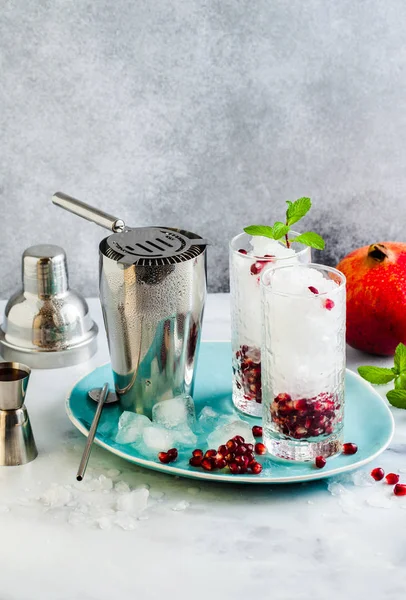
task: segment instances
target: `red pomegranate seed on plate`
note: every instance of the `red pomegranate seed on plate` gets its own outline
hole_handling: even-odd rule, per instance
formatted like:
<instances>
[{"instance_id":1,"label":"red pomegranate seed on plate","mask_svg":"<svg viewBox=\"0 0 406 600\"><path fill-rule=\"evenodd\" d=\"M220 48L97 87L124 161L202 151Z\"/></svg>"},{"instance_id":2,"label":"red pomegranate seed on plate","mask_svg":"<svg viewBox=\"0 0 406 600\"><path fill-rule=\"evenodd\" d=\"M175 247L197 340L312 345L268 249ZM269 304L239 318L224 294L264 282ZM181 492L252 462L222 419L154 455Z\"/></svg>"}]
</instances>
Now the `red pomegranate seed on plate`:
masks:
<instances>
[{"instance_id":1,"label":"red pomegranate seed on plate","mask_svg":"<svg viewBox=\"0 0 406 600\"><path fill-rule=\"evenodd\" d=\"M322 456L317 456L315 460L315 466L320 469L323 468L326 464L326 459Z\"/></svg>"},{"instance_id":2,"label":"red pomegranate seed on plate","mask_svg":"<svg viewBox=\"0 0 406 600\"><path fill-rule=\"evenodd\" d=\"M233 474L239 474L241 470L241 467L235 462L231 462L229 465L230 472Z\"/></svg>"},{"instance_id":3,"label":"red pomegranate seed on plate","mask_svg":"<svg viewBox=\"0 0 406 600\"><path fill-rule=\"evenodd\" d=\"M263 433L263 430L261 426L253 426L252 429L252 433L255 438L260 437L262 437Z\"/></svg>"},{"instance_id":4,"label":"red pomegranate seed on plate","mask_svg":"<svg viewBox=\"0 0 406 600\"><path fill-rule=\"evenodd\" d=\"M214 467L214 464L211 458L204 458L201 463L202 468L207 471L212 471Z\"/></svg>"},{"instance_id":5,"label":"red pomegranate seed on plate","mask_svg":"<svg viewBox=\"0 0 406 600\"><path fill-rule=\"evenodd\" d=\"M399 484L399 483L394 486L394 494L398 496L406 496L406 484Z\"/></svg>"},{"instance_id":6,"label":"red pomegranate seed on plate","mask_svg":"<svg viewBox=\"0 0 406 600\"><path fill-rule=\"evenodd\" d=\"M193 449L192 455L195 457L203 457L203 451L200 449L195 449L194 451Z\"/></svg>"},{"instance_id":7,"label":"red pomegranate seed on plate","mask_svg":"<svg viewBox=\"0 0 406 600\"><path fill-rule=\"evenodd\" d=\"M311 292L314 294L318 294L319 293L318 289L313 286L309 286L308 288L310 291Z\"/></svg>"},{"instance_id":8,"label":"red pomegranate seed on plate","mask_svg":"<svg viewBox=\"0 0 406 600\"><path fill-rule=\"evenodd\" d=\"M247 453L247 449L245 445L244 444L240 444L242 445L238 446L235 452L235 454L236 456L243 455Z\"/></svg>"},{"instance_id":9,"label":"red pomegranate seed on plate","mask_svg":"<svg viewBox=\"0 0 406 600\"><path fill-rule=\"evenodd\" d=\"M214 449L208 449L205 453L204 458L212 458L216 456L217 455L217 451Z\"/></svg>"},{"instance_id":10,"label":"red pomegranate seed on plate","mask_svg":"<svg viewBox=\"0 0 406 600\"><path fill-rule=\"evenodd\" d=\"M196 467L200 467L203 459L203 457L199 456L192 456L189 461L189 464L192 466Z\"/></svg>"},{"instance_id":11,"label":"red pomegranate seed on plate","mask_svg":"<svg viewBox=\"0 0 406 600\"><path fill-rule=\"evenodd\" d=\"M255 462L249 466L253 474L257 474L261 473L262 469L262 465L260 463L256 462Z\"/></svg>"},{"instance_id":12,"label":"red pomegranate seed on plate","mask_svg":"<svg viewBox=\"0 0 406 600\"><path fill-rule=\"evenodd\" d=\"M244 437L243 437L239 435L235 435L233 439L236 443L238 445L244 444L245 441Z\"/></svg>"},{"instance_id":13,"label":"red pomegranate seed on plate","mask_svg":"<svg viewBox=\"0 0 406 600\"><path fill-rule=\"evenodd\" d=\"M158 458L160 462L164 464L168 464L172 460L168 452L159 452L158 454Z\"/></svg>"},{"instance_id":14,"label":"red pomegranate seed on plate","mask_svg":"<svg viewBox=\"0 0 406 600\"><path fill-rule=\"evenodd\" d=\"M167 452L172 461L176 460L178 456L178 450L176 448L172 448L167 451Z\"/></svg>"},{"instance_id":15,"label":"red pomegranate seed on plate","mask_svg":"<svg viewBox=\"0 0 406 600\"><path fill-rule=\"evenodd\" d=\"M226 445L220 445L218 449L218 453L222 455L224 458L229 452L227 448Z\"/></svg>"},{"instance_id":16,"label":"red pomegranate seed on plate","mask_svg":"<svg viewBox=\"0 0 406 600\"><path fill-rule=\"evenodd\" d=\"M255 444L255 453L259 455L263 455L266 454L267 450L265 445L262 443L259 442Z\"/></svg>"},{"instance_id":17,"label":"red pomegranate seed on plate","mask_svg":"<svg viewBox=\"0 0 406 600\"><path fill-rule=\"evenodd\" d=\"M358 449L357 445L353 443L344 443L343 446L342 450L343 454L350 455L357 453Z\"/></svg>"},{"instance_id":18,"label":"red pomegranate seed on plate","mask_svg":"<svg viewBox=\"0 0 406 600\"><path fill-rule=\"evenodd\" d=\"M233 440L228 440L226 444L226 446L230 452L234 452L237 447L237 443Z\"/></svg>"},{"instance_id":19,"label":"red pomegranate seed on plate","mask_svg":"<svg viewBox=\"0 0 406 600\"><path fill-rule=\"evenodd\" d=\"M217 458L217 456L214 460L215 465L217 469L222 469L226 467L227 465L227 463L225 459L223 458Z\"/></svg>"},{"instance_id":20,"label":"red pomegranate seed on plate","mask_svg":"<svg viewBox=\"0 0 406 600\"><path fill-rule=\"evenodd\" d=\"M385 478L387 483L390 485L394 485L398 483L400 478L398 474L392 473L388 473Z\"/></svg>"},{"instance_id":21,"label":"red pomegranate seed on plate","mask_svg":"<svg viewBox=\"0 0 406 600\"><path fill-rule=\"evenodd\" d=\"M383 469L381 468L374 468L371 472L370 474L375 481L380 481L384 478L385 474Z\"/></svg>"}]
</instances>

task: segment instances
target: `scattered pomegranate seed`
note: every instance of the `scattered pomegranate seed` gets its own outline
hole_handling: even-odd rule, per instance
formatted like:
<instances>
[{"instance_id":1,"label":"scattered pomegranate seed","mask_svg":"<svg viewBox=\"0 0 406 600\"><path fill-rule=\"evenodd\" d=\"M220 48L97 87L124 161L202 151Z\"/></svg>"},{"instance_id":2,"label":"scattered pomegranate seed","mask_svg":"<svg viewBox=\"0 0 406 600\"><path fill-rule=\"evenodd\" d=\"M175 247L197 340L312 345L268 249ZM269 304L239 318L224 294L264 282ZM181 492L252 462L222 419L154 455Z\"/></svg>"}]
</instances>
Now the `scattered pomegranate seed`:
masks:
<instances>
[{"instance_id":1,"label":"scattered pomegranate seed","mask_svg":"<svg viewBox=\"0 0 406 600\"><path fill-rule=\"evenodd\" d=\"M217 455L217 451L214 449L209 449L205 452L204 456L205 460L207 458L212 458L216 456Z\"/></svg>"},{"instance_id":2,"label":"scattered pomegranate seed","mask_svg":"<svg viewBox=\"0 0 406 600\"><path fill-rule=\"evenodd\" d=\"M260 426L253 426L252 429L252 433L255 438L258 437L262 437L263 433L263 428Z\"/></svg>"},{"instance_id":3,"label":"scattered pomegranate seed","mask_svg":"<svg viewBox=\"0 0 406 600\"><path fill-rule=\"evenodd\" d=\"M169 452L159 452L158 454L158 458L160 462L166 464L170 463L172 459L168 453Z\"/></svg>"},{"instance_id":4,"label":"scattered pomegranate seed","mask_svg":"<svg viewBox=\"0 0 406 600\"><path fill-rule=\"evenodd\" d=\"M319 293L318 289L313 286L309 286L308 288L310 291L311 292L314 294L318 294Z\"/></svg>"},{"instance_id":5,"label":"scattered pomegranate seed","mask_svg":"<svg viewBox=\"0 0 406 600\"><path fill-rule=\"evenodd\" d=\"M244 437L240 436L241 435L237 435L232 439L239 445L244 444L245 440Z\"/></svg>"},{"instance_id":6,"label":"scattered pomegranate seed","mask_svg":"<svg viewBox=\"0 0 406 600\"><path fill-rule=\"evenodd\" d=\"M348 455L352 455L356 453L357 453L358 449L357 445L353 443L344 443L343 446L342 450L343 454Z\"/></svg>"},{"instance_id":7,"label":"scattered pomegranate seed","mask_svg":"<svg viewBox=\"0 0 406 600\"><path fill-rule=\"evenodd\" d=\"M392 473L390 473L386 475L386 482L390 485L394 485L398 483L400 478L398 474Z\"/></svg>"},{"instance_id":8,"label":"scattered pomegranate seed","mask_svg":"<svg viewBox=\"0 0 406 600\"><path fill-rule=\"evenodd\" d=\"M243 455L247 453L247 449L245 445L246 444L241 444L240 447L239 445L235 451L235 454L236 456Z\"/></svg>"},{"instance_id":9,"label":"scattered pomegranate seed","mask_svg":"<svg viewBox=\"0 0 406 600\"><path fill-rule=\"evenodd\" d=\"M250 443L246 443L248 444L245 444L245 446L247 450L248 454L249 453L253 452L254 448L254 445Z\"/></svg>"},{"instance_id":10,"label":"scattered pomegranate seed","mask_svg":"<svg viewBox=\"0 0 406 600\"><path fill-rule=\"evenodd\" d=\"M203 457L203 451L200 449L195 449L194 451L193 449L192 455L195 457Z\"/></svg>"},{"instance_id":11,"label":"scattered pomegranate seed","mask_svg":"<svg viewBox=\"0 0 406 600\"><path fill-rule=\"evenodd\" d=\"M170 457L172 461L176 460L178 456L178 450L176 448L172 448L167 451L167 452Z\"/></svg>"},{"instance_id":12,"label":"scattered pomegranate seed","mask_svg":"<svg viewBox=\"0 0 406 600\"><path fill-rule=\"evenodd\" d=\"M189 463L192 466L196 467L200 467L202 462L203 458L202 456L194 456L190 458Z\"/></svg>"},{"instance_id":13,"label":"scattered pomegranate seed","mask_svg":"<svg viewBox=\"0 0 406 600\"><path fill-rule=\"evenodd\" d=\"M381 468L374 468L371 472L370 474L375 481L380 481L384 478L385 474L383 469Z\"/></svg>"},{"instance_id":14,"label":"scattered pomegranate seed","mask_svg":"<svg viewBox=\"0 0 406 600\"><path fill-rule=\"evenodd\" d=\"M398 496L405 496L406 494L406 485L404 484L399 484L399 483L394 486L394 494Z\"/></svg>"},{"instance_id":15,"label":"scattered pomegranate seed","mask_svg":"<svg viewBox=\"0 0 406 600\"><path fill-rule=\"evenodd\" d=\"M328 298L323 302L323 304L326 309L330 311L334 308L335 304L334 301Z\"/></svg>"},{"instance_id":16,"label":"scattered pomegranate seed","mask_svg":"<svg viewBox=\"0 0 406 600\"><path fill-rule=\"evenodd\" d=\"M322 456L317 456L315 460L315 466L320 469L323 468L326 464L326 459Z\"/></svg>"},{"instance_id":17,"label":"scattered pomegranate seed","mask_svg":"<svg viewBox=\"0 0 406 600\"><path fill-rule=\"evenodd\" d=\"M249 466L253 474L257 474L261 473L262 469L262 465L260 463L256 462L255 462Z\"/></svg>"},{"instance_id":18,"label":"scattered pomegranate seed","mask_svg":"<svg viewBox=\"0 0 406 600\"><path fill-rule=\"evenodd\" d=\"M204 458L201 463L201 467L205 470L208 471L212 471L214 466L213 462L211 458Z\"/></svg>"},{"instance_id":19,"label":"scattered pomegranate seed","mask_svg":"<svg viewBox=\"0 0 406 600\"><path fill-rule=\"evenodd\" d=\"M213 460L215 461L215 465L217 469L222 469L226 467L227 465L227 463L225 459L223 458L217 458L217 457Z\"/></svg>"},{"instance_id":20,"label":"scattered pomegranate seed","mask_svg":"<svg viewBox=\"0 0 406 600\"><path fill-rule=\"evenodd\" d=\"M247 250L243 249L239 249L238 252L244 255L247 255Z\"/></svg>"},{"instance_id":21,"label":"scattered pomegranate seed","mask_svg":"<svg viewBox=\"0 0 406 600\"><path fill-rule=\"evenodd\" d=\"M263 455L266 454L267 450L265 445L262 443L259 442L255 444L255 453L259 455Z\"/></svg>"}]
</instances>

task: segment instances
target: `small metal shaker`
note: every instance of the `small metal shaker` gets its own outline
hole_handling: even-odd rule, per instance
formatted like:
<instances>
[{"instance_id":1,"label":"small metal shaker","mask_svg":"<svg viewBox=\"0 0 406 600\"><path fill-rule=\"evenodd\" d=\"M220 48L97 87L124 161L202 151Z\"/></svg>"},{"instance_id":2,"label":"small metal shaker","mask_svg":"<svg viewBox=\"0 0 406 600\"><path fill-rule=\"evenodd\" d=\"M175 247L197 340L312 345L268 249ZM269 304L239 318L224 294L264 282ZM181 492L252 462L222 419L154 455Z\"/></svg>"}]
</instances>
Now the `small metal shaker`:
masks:
<instances>
[{"instance_id":1,"label":"small metal shaker","mask_svg":"<svg viewBox=\"0 0 406 600\"><path fill-rule=\"evenodd\" d=\"M27 463L35 459L38 454L27 411L24 401L31 371L26 365L14 362L0 363L0 466L15 466Z\"/></svg>"}]
</instances>

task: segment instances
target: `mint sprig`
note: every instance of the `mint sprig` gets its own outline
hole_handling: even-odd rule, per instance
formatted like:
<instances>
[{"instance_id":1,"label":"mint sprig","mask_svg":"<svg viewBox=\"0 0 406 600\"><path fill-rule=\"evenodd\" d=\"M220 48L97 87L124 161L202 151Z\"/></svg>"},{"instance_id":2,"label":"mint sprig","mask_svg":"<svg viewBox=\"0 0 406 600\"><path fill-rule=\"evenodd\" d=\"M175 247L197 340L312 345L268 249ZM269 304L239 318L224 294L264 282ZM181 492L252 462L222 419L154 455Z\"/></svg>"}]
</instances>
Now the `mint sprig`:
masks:
<instances>
[{"instance_id":1,"label":"mint sprig","mask_svg":"<svg viewBox=\"0 0 406 600\"><path fill-rule=\"evenodd\" d=\"M323 250L325 246L325 242L321 236L313 232L306 232L290 240L288 235L292 225L296 223L304 217L309 211L312 205L310 197L302 197L293 202L287 201L286 219L285 223L278 221L272 226L258 225L251 225L244 228L244 232L250 235L267 237L271 239L280 240L285 237L284 243L289 248L292 242L300 243L316 249Z\"/></svg>"},{"instance_id":2,"label":"mint sprig","mask_svg":"<svg viewBox=\"0 0 406 600\"><path fill-rule=\"evenodd\" d=\"M395 352L393 368L384 368L372 366L362 366L358 368L359 374L367 381L375 385L379 385L386 384L394 380L394 389L387 392L386 397L391 405L398 408L406 409L406 345L399 343Z\"/></svg>"}]
</instances>

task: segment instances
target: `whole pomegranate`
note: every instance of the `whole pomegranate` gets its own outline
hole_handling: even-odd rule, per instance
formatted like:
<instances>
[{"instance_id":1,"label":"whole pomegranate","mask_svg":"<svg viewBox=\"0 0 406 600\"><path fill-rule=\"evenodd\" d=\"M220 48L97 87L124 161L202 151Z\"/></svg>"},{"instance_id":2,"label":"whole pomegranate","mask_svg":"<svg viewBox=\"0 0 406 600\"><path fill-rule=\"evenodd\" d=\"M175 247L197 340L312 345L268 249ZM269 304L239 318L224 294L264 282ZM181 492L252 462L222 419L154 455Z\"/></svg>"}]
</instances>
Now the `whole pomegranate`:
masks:
<instances>
[{"instance_id":1,"label":"whole pomegranate","mask_svg":"<svg viewBox=\"0 0 406 600\"><path fill-rule=\"evenodd\" d=\"M347 279L347 343L353 347L366 352L379 355L394 355L396 346L400 342L406 343L406 243L392 242L382 242L360 248L350 253L337 265L338 269L344 273Z\"/></svg>"}]
</instances>

